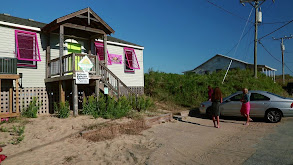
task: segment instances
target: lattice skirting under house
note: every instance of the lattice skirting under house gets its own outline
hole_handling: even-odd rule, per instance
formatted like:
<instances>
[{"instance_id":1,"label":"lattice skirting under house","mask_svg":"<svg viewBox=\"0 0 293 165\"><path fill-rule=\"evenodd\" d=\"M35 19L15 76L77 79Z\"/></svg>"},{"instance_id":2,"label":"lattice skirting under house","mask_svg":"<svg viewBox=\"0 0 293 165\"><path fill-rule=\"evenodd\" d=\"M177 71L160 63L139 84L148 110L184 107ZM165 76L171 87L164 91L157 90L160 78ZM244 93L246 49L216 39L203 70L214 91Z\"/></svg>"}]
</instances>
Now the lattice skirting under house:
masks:
<instances>
[{"instance_id":1,"label":"lattice skirting under house","mask_svg":"<svg viewBox=\"0 0 293 165\"><path fill-rule=\"evenodd\" d=\"M19 89L19 107L20 113L24 108L28 107L29 103L33 100L33 96L37 98L38 102L42 103L41 107L38 112L39 115L54 113L54 102L59 102L59 89L57 85L48 85L46 89L46 87L25 87L21 89ZM0 98L1 96L0 114L10 113L9 112L9 88L2 88L1 91ZM79 108L82 108L83 92L87 93L87 95L91 95L94 91L94 88L79 88L78 99L79 97ZM139 95L143 95L144 93L144 87L140 86L133 86L129 87L133 92ZM13 94L13 106L12 111L15 112L16 110L16 92L14 87ZM67 95L66 100L70 100L69 101L71 105L72 98L71 94L72 94L71 90L66 90Z\"/></svg>"},{"instance_id":2,"label":"lattice skirting under house","mask_svg":"<svg viewBox=\"0 0 293 165\"><path fill-rule=\"evenodd\" d=\"M39 114L48 114L49 112L49 101L47 92L45 87L24 87L26 88L19 89L19 105L20 113L23 109L23 107L27 107L32 99L35 97L37 98L38 102L42 103L42 105L39 110L38 113ZM1 89L1 93L0 97L1 97L0 113L9 113L9 88L7 89L3 88L5 89ZM16 92L14 88L13 93L13 107L12 109L14 113L16 110Z\"/></svg>"}]
</instances>

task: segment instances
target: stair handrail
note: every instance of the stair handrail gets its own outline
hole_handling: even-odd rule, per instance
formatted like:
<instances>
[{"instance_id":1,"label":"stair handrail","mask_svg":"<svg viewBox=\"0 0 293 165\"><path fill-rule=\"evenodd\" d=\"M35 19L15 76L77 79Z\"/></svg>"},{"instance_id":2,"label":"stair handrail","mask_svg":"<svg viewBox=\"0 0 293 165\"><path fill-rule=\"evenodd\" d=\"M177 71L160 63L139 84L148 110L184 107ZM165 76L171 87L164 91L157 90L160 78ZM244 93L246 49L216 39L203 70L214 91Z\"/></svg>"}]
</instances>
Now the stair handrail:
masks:
<instances>
[{"instance_id":1,"label":"stair handrail","mask_svg":"<svg viewBox=\"0 0 293 165\"><path fill-rule=\"evenodd\" d=\"M106 67L102 61L99 61L99 64L101 68L100 72L102 72L102 70L104 70L110 74L111 74L111 76L115 78L115 80L119 82L128 92L136 97L136 94L123 82L111 71L110 71L108 67ZM118 93L118 92L110 82L108 82L107 77L104 76L106 75L101 74L102 78L102 81L112 88L112 90L116 91L118 94L119 97L120 93ZM118 87L119 89L119 86Z\"/></svg>"}]
</instances>

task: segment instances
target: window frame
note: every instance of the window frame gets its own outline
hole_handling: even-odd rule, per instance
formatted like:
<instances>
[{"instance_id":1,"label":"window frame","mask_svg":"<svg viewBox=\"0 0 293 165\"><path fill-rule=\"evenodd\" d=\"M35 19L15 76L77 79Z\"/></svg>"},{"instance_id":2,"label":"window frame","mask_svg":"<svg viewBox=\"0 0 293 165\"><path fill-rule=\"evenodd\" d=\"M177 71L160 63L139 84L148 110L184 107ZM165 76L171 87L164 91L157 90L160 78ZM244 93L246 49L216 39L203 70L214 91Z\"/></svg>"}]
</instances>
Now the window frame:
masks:
<instances>
[{"instance_id":1,"label":"window frame","mask_svg":"<svg viewBox=\"0 0 293 165\"><path fill-rule=\"evenodd\" d=\"M262 94L258 93L251 93L250 100L251 101L270 101L270 98ZM256 99L254 96L257 95L262 96L264 96L262 97L266 99Z\"/></svg>"},{"instance_id":2,"label":"window frame","mask_svg":"<svg viewBox=\"0 0 293 165\"><path fill-rule=\"evenodd\" d=\"M228 99L231 101L240 101L242 98L243 94L239 93L241 94L237 94L233 96L230 98ZM234 99L236 100L233 100L231 99L239 96L240 96L242 97L238 100Z\"/></svg>"},{"instance_id":3,"label":"window frame","mask_svg":"<svg viewBox=\"0 0 293 165\"><path fill-rule=\"evenodd\" d=\"M97 41L93 44L95 44L95 52L98 57L99 61L101 61L100 57L97 51L98 47L103 48L103 52L104 50L104 44L100 42ZM110 56L107 48L108 63L108 65L112 65L112 60L111 62Z\"/></svg>"},{"instance_id":4,"label":"window frame","mask_svg":"<svg viewBox=\"0 0 293 165\"><path fill-rule=\"evenodd\" d=\"M125 63L124 68L125 72L133 72L131 73L135 72L136 69L140 69L139 63L138 62L137 57L135 53L135 50L132 48L124 47L124 61L125 59L124 65ZM132 57L131 61L129 58L128 59L127 52L131 52ZM130 61L132 62L132 66L130 66ZM136 64L136 68L135 66Z\"/></svg>"},{"instance_id":5,"label":"window frame","mask_svg":"<svg viewBox=\"0 0 293 165\"><path fill-rule=\"evenodd\" d=\"M33 32L26 31L20 30L15 30L15 38L16 44L15 42L16 50L16 58L18 59L17 66L17 67L22 68L37 68L37 61L41 61L40 53L39 48L37 36L37 33ZM23 58L21 57L21 53L19 45L19 39L18 35L20 34L24 34L24 35L32 37L34 42L32 45L33 45L32 50L36 53L33 53L32 58L33 59Z\"/></svg>"}]
</instances>

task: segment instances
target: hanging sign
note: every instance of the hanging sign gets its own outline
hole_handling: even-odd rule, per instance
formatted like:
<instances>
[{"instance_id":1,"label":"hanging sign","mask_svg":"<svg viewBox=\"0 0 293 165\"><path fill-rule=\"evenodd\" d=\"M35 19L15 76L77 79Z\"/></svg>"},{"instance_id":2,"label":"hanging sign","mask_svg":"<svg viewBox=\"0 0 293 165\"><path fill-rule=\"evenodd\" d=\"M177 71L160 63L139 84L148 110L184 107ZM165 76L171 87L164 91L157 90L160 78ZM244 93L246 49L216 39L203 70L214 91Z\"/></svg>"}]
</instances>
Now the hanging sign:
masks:
<instances>
[{"instance_id":1,"label":"hanging sign","mask_svg":"<svg viewBox=\"0 0 293 165\"><path fill-rule=\"evenodd\" d=\"M86 56L84 56L80 61L78 64L78 65L84 72L88 72L92 69L93 65L90 59Z\"/></svg>"},{"instance_id":2,"label":"hanging sign","mask_svg":"<svg viewBox=\"0 0 293 165\"><path fill-rule=\"evenodd\" d=\"M89 73L87 72L76 72L76 84L89 84Z\"/></svg>"},{"instance_id":3,"label":"hanging sign","mask_svg":"<svg viewBox=\"0 0 293 165\"><path fill-rule=\"evenodd\" d=\"M109 92L108 91L108 87L104 87L104 93L106 96Z\"/></svg>"}]
</instances>

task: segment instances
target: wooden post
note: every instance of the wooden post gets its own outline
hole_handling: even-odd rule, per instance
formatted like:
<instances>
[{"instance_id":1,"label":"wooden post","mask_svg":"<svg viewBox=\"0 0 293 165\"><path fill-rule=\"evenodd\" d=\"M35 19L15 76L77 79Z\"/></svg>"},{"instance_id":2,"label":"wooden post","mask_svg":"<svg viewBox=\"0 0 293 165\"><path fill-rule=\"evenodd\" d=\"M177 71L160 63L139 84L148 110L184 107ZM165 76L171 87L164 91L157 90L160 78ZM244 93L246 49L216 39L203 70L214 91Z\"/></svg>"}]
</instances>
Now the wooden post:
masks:
<instances>
[{"instance_id":1,"label":"wooden post","mask_svg":"<svg viewBox=\"0 0 293 165\"><path fill-rule=\"evenodd\" d=\"M18 79L18 77L15 81L16 93L16 113L19 113L19 90L18 85L19 87Z\"/></svg>"},{"instance_id":2,"label":"wooden post","mask_svg":"<svg viewBox=\"0 0 293 165\"><path fill-rule=\"evenodd\" d=\"M51 76L51 72L50 74L51 70L51 67L49 63L50 59L51 61L50 56L50 33L49 33L47 38L47 42L46 55L46 78L52 77Z\"/></svg>"},{"instance_id":3,"label":"wooden post","mask_svg":"<svg viewBox=\"0 0 293 165\"><path fill-rule=\"evenodd\" d=\"M107 66L108 62L107 64L108 60L107 49L107 34L104 34L103 42L104 46L104 54L105 66Z\"/></svg>"},{"instance_id":4,"label":"wooden post","mask_svg":"<svg viewBox=\"0 0 293 165\"><path fill-rule=\"evenodd\" d=\"M64 47L63 42L64 44L64 26L62 25L60 25L59 41L59 54L60 70L60 76L63 76L63 66L62 59Z\"/></svg>"},{"instance_id":5,"label":"wooden post","mask_svg":"<svg viewBox=\"0 0 293 165\"><path fill-rule=\"evenodd\" d=\"M72 90L73 94L72 92L73 104L73 112L74 116L77 116L78 114L78 87L76 83L76 81L77 80L73 79L72 84Z\"/></svg>"},{"instance_id":6,"label":"wooden post","mask_svg":"<svg viewBox=\"0 0 293 165\"><path fill-rule=\"evenodd\" d=\"M61 81L59 81L59 102L63 102L64 104L65 100L65 93L63 87L63 82Z\"/></svg>"},{"instance_id":7,"label":"wooden post","mask_svg":"<svg viewBox=\"0 0 293 165\"><path fill-rule=\"evenodd\" d=\"M9 88L9 113L12 114L12 112L13 106L12 108L13 104L13 88Z\"/></svg>"},{"instance_id":8,"label":"wooden post","mask_svg":"<svg viewBox=\"0 0 293 165\"><path fill-rule=\"evenodd\" d=\"M75 69L75 53L73 53L72 56L72 67L73 77L74 77L76 72Z\"/></svg>"},{"instance_id":9,"label":"wooden post","mask_svg":"<svg viewBox=\"0 0 293 165\"><path fill-rule=\"evenodd\" d=\"M88 50L88 54L91 55L92 53L91 49L92 51L92 41L93 40L89 39L89 44L88 48L89 46Z\"/></svg>"},{"instance_id":10,"label":"wooden post","mask_svg":"<svg viewBox=\"0 0 293 165\"><path fill-rule=\"evenodd\" d=\"M99 98L99 90L100 78L99 80L95 80L95 87L96 99L98 102ZM95 65L96 69L96 75L100 75L100 73L99 68L100 70L99 65L99 61L98 56L95 56L95 61L96 67Z\"/></svg>"},{"instance_id":11,"label":"wooden post","mask_svg":"<svg viewBox=\"0 0 293 165\"><path fill-rule=\"evenodd\" d=\"M117 80L117 84L118 96L118 100L120 97L120 82L118 78Z\"/></svg>"},{"instance_id":12,"label":"wooden post","mask_svg":"<svg viewBox=\"0 0 293 165\"><path fill-rule=\"evenodd\" d=\"M99 80L95 80L95 87L96 99L98 102L99 98L99 85L100 81Z\"/></svg>"}]
</instances>

